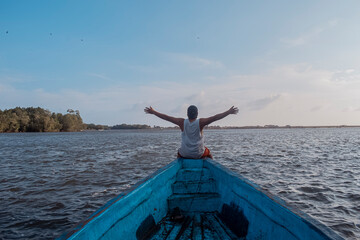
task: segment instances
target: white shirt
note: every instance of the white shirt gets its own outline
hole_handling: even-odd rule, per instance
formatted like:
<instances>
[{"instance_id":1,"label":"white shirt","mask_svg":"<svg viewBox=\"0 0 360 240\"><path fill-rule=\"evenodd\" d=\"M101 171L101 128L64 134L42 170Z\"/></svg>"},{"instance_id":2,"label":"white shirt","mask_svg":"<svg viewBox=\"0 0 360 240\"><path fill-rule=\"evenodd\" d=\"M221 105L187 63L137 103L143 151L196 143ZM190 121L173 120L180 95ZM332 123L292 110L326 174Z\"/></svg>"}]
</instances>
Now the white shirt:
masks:
<instances>
[{"instance_id":1,"label":"white shirt","mask_svg":"<svg viewBox=\"0 0 360 240\"><path fill-rule=\"evenodd\" d=\"M189 119L185 119L184 122L184 129L182 133L182 139L181 146L179 150L180 155L185 158L189 158L200 159L203 154L205 149L204 146L204 138L202 132L200 131L199 120L199 119L194 120L196 121L190 122Z\"/></svg>"}]
</instances>

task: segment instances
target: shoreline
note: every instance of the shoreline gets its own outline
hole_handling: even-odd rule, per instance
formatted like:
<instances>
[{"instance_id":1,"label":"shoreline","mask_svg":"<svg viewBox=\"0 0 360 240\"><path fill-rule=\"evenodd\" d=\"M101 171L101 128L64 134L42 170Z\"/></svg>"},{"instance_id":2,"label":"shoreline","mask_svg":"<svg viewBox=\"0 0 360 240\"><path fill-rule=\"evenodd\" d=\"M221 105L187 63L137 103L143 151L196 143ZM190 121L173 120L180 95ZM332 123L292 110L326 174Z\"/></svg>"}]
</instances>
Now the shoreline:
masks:
<instances>
[{"instance_id":1,"label":"shoreline","mask_svg":"<svg viewBox=\"0 0 360 240\"><path fill-rule=\"evenodd\" d=\"M319 129L324 128L322 129L329 128L360 128L360 125L350 125L316 126L288 126L267 125L263 126L227 126L223 127L217 126L213 126L205 127L205 130L225 130L230 129L228 130L235 129ZM114 131L124 131L134 130L145 131L168 130L179 130L179 128L177 127L157 127L153 128L147 128L146 129L142 128L114 129L108 129L102 130L104 129L95 130L97 129L92 129L77 131L56 131L50 132L52 131L44 132L0 132L0 134L11 133L63 133L86 132L91 132Z\"/></svg>"}]
</instances>

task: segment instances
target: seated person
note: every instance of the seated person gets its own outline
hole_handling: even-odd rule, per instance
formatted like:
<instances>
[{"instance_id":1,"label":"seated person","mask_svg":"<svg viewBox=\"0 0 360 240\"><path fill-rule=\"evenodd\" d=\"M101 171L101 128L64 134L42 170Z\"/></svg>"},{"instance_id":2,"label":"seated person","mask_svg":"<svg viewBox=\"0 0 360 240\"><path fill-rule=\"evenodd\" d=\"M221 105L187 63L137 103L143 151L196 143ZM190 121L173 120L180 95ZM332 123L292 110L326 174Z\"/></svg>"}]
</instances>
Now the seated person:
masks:
<instances>
[{"instance_id":1,"label":"seated person","mask_svg":"<svg viewBox=\"0 0 360 240\"><path fill-rule=\"evenodd\" d=\"M212 158L212 156L209 149L204 146L204 140L203 131L204 127L231 114L237 114L239 109L233 106L228 110L210 117L197 119L198 115L198 110L196 106L192 105L187 108L187 119L182 118L178 118L166 115L156 111L150 106L145 108L144 111L149 114L153 114L160 118L175 124L181 128L182 134L182 140L180 149L178 151L178 157L187 158L199 159L208 157Z\"/></svg>"}]
</instances>

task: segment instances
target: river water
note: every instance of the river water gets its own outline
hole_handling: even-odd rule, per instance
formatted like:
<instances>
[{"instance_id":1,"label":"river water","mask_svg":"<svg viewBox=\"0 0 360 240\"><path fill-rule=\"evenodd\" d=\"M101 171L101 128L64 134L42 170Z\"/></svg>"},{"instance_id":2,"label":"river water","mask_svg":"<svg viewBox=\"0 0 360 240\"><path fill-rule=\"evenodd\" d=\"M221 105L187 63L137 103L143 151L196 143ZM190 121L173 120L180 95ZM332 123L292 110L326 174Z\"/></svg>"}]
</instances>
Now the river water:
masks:
<instances>
[{"instance_id":1,"label":"river water","mask_svg":"<svg viewBox=\"0 0 360 240\"><path fill-rule=\"evenodd\" d=\"M180 141L180 131L172 130L123 130L117 131L67 133L34 133L0 134L0 239L53 239L86 218L99 207L141 179L174 160ZM346 239L360 239L360 128L334 128L312 129L258 129L236 130L205 130L206 144L214 155L214 159L232 170L241 174L275 195L279 196L290 205L298 208L331 228Z\"/></svg>"}]
</instances>

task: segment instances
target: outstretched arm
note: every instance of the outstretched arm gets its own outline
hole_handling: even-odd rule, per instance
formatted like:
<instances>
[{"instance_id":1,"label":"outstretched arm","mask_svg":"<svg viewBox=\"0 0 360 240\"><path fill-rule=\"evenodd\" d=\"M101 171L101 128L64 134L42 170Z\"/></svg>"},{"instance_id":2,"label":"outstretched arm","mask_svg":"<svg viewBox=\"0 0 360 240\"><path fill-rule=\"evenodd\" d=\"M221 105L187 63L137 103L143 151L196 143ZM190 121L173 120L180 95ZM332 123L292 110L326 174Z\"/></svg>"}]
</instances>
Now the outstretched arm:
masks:
<instances>
[{"instance_id":1,"label":"outstretched arm","mask_svg":"<svg viewBox=\"0 0 360 240\"><path fill-rule=\"evenodd\" d=\"M217 114L213 116L206 118L200 118L199 122L200 128L200 130L204 130L202 129L207 125L211 124L213 122L221 119L226 117L227 116L231 114L237 114L239 110L238 109L237 107L232 106L230 109L222 113Z\"/></svg>"},{"instance_id":2,"label":"outstretched arm","mask_svg":"<svg viewBox=\"0 0 360 240\"><path fill-rule=\"evenodd\" d=\"M181 131L183 131L184 118L177 118L170 116L167 115L156 111L150 106L151 107L147 107L144 109L145 113L149 114L153 114L162 119L170 122L175 124L176 125L180 127Z\"/></svg>"}]
</instances>

